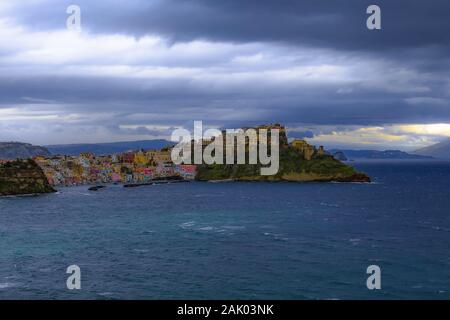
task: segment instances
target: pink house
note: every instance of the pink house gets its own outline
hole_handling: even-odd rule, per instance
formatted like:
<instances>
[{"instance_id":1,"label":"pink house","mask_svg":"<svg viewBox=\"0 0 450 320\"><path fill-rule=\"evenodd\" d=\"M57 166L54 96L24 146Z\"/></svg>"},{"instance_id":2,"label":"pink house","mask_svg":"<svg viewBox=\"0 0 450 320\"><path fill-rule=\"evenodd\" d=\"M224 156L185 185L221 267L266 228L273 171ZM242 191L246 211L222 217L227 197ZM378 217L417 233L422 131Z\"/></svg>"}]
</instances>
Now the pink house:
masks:
<instances>
[{"instance_id":1,"label":"pink house","mask_svg":"<svg viewBox=\"0 0 450 320\"><path fill-rule=\"evenodd\" d=\"M121 175L117 173L112 173L112 181L115 182L120 182L121 180Z\"/></svg>"},{"instance_id":2,"label":"pink house","mask_svg":"<svg viewBox=\"0 0 450 320\"><path fill-rule=\"evenodd\" d=\"M144 174L150 176L154 174L154 169L150 168L144 168Z\"/></svg>"},{"instance_id":3,"label":"pink house","mask_svg":"<svg viewBox=\"0 0 450 320\"><path fill-rule=\"evenodd\" d=\"M181 169L184 173L191 174L195 174L197 169L197 166L195 165L180 165Z\"/></svg>"}]
</instances>

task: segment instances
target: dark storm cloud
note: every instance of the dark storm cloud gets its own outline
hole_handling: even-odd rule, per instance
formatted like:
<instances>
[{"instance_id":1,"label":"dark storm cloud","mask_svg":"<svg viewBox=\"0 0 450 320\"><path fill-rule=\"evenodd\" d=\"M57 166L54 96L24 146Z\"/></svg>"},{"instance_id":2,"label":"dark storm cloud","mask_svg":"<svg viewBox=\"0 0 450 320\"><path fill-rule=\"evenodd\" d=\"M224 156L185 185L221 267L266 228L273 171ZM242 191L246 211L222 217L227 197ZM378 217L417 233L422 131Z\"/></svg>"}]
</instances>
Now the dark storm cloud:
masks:
<instances>
[{"instance_id":1,"label":"dark storm cloud","mask_svg":"<svg viewBox=\"0 0 450 320\"><path fill-rule=\"evenodd\" d=\"M346 50L379 50L421 47L434 45L445 46L450 45L450 20L448 16L450 2L445 0L424 1L424 0L379 1L359 0L334 1L312 0L179 0L150 1L146 0L118 1L76 1L82 10L83 25L91 31L107 33L124 33L139 36L150 34L164 35L175 41L190 41L198 39L238 42L269 41L334 48ZM53 1L25 3L14 12L20 22L37 28L64 28L65 8L74 1ZM366 27L366 8L372 4L378 4L382 10L382 32L369 32Z\"/></svg>"}]
</instances>

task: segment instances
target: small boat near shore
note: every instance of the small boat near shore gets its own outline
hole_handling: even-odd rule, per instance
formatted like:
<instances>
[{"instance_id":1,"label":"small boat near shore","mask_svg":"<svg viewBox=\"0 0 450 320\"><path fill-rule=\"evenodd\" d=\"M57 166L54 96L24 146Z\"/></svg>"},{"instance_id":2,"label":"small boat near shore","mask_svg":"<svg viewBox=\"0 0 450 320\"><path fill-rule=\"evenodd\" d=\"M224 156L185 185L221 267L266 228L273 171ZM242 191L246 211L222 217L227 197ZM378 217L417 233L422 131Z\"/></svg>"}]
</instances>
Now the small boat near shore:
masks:
<instances>
[{"instance_id":1,"label":"small boat near shore","mask_svg":"<svg viewBox=\"0 0 450 320\"><path fill-rule=\"evenodd\" d=\"M98 186L94 186L87 189L90 191L97 191L101 189L106 188L106 186L100 185Z\"/></svg>"}]
</instances>

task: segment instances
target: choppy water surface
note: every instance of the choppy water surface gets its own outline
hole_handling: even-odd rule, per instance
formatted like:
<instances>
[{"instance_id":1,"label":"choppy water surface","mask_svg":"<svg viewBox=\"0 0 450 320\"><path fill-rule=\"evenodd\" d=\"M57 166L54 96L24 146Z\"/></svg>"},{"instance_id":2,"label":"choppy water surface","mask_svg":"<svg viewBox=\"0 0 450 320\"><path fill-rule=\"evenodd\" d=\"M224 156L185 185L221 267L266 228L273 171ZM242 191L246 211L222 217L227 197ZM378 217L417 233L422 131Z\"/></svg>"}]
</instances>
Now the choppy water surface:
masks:
<instances>
[{"instance_id":1,"label":"choppy water surface","mask_svg":"<svg viewBox=\"0 0 450 320\"><path fill-rule=\"evenodd\" d=\"M355 165L374 177L374 184L292 183L199 183L162 185L127 189L116 185L97 192L89 192L86 187L62 188L58 194L35 197L0 198L0 298L5 299L112 299L205 298L228 299L363 299L450 298L450 163L436 162L360 163ZM366 267L373 264L380 265L382 272L382 290L376 292L366 289ZM79 292L66 290L66 267L73 264L79 265L82 273L82 288Z\"/></svg>"}]
</instances>

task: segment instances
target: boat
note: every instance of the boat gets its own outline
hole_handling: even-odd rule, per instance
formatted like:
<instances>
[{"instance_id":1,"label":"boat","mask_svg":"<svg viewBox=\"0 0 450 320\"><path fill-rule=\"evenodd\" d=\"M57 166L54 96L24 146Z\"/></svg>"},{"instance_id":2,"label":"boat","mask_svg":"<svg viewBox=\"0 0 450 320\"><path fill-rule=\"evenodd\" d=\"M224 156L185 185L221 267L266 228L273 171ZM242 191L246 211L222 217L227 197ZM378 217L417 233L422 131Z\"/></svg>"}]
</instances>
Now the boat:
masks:
<instances>
[{"instance_id":1,"label":"boat","mask_svg":"<svg viewBox=\"0 0 450 320\"><path fill-rule=\"evenodd\" d=\"M90 191L97 191L101 189L106 188L106 186L98 185L100 186L94 186L87 189Z\"/></svg>"}]
</instances>

